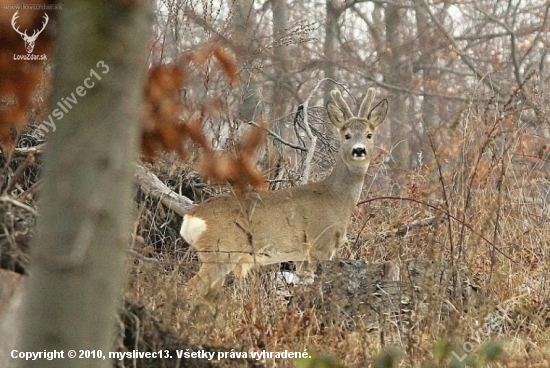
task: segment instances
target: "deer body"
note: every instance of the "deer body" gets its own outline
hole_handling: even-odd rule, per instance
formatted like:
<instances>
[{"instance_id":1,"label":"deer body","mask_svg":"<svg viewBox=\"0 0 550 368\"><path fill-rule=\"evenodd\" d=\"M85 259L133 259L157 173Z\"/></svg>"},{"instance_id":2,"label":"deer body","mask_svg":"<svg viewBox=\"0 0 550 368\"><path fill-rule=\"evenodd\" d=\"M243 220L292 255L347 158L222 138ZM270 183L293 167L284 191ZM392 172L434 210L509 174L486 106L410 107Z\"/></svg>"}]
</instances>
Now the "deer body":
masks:
<instances>
[{"instance_id":1,"label":"deer body","mask_svg":"<svg viewBox=\"0 0 550 368\"><path fill-rule=\"evenodd\" d=\"M290 261L302 262L332 259L338 248L347 241L346 232L355 206L361 193L364 179L372 156L374 131L384 119L387 111L387 101L383 101L370 111L370 106L374 97L374 90L370 89L362 104L359 116L354 117L339 92L333 91L332 96L335 102L327 103L328 118L340 130L341 145L333 171L325 180L293 188L267 192L249 193L241 197L230 195L213 198L201 204L185 215L180 233L185 240L197 250L202 263L201 270L187 283L188 291L202 293L222 285L226 275L233 270L237 276L245 277L249 269L257 265L266 265Z\"/></svg>"}]
</instances>

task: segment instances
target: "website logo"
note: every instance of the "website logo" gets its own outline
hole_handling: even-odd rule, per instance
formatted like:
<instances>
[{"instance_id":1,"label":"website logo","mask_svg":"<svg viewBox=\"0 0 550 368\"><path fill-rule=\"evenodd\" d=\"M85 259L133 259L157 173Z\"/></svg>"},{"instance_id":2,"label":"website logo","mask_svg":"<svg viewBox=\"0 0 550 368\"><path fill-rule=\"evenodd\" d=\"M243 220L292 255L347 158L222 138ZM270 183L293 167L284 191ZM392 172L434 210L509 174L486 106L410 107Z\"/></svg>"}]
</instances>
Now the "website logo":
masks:
<instances>
[{"instance_id":1,"label":"website logo","mask_svg":"<svg viewBox=\"0 0 550 368\"><path fill-rule=\"evenodd\" d=\"M16 32L20 34L24 41L27 54L31 54L34 48L36 39L41 33L45 28L48 23L49 19L48 15L44 12L42 27L39 31L35 30L31 36L27 35L27 29L23 32L19 31L19 26L16 26L16 21L19 16L17 10L12 18L11 24L13 28Z\"/></svg>"}]
</instances>

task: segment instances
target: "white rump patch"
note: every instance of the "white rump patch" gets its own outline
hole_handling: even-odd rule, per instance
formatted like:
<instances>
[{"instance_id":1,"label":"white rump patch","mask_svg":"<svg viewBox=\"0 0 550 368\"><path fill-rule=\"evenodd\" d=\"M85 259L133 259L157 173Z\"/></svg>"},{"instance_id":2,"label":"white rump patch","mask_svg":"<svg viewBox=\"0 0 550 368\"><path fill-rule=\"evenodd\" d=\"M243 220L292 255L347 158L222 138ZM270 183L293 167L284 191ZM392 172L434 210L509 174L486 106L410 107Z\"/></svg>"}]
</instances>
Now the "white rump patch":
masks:
<instances>
[{"instance_id":1,"label":"white rump patch","mask_svg":"<svg viewBox=\"0 0 550 368\"><path fill-rule=\"evenodd\" d=\"M207 229L206 222L202 219L198 217L190 215L184 215L184 218L180 232L180 234L187 243L194 245L198 240L204 231Z\"/></svg>"}]
</instances>

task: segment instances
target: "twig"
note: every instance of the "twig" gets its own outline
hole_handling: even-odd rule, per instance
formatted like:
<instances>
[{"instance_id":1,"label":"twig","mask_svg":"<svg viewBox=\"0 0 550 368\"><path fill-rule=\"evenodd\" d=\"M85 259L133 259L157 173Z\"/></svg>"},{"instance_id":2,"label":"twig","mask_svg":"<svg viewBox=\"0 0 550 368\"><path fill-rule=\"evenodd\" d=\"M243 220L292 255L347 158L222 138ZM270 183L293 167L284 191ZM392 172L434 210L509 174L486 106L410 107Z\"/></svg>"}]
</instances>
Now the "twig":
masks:
<instances>
[{"instance_id":1,"label":"twig","mask_svg":"<svg viewBox=\"0 0 550 368\"><path fill-rule=\"evenodd\" d=\"M24 173L26 168L33 162L34 162L34 154L30 153L26 157L24 161L17 167L14 173L10 179L9 180L8 184L2 193L2 196L11 193L17 183Z\"/></svg>"},{"instance_id":2,"label":"twig","mask_svg":"<svg viewBox=\"0 0 550 368\"><path fill-rule=\"evenodd\" d=\"M0 201L8 202L14 205L27 211L32 214L36 217L38 217L38 214L35 209L10 197L6 195L0 197Z\"/></svg>"},{"instance_id":3,"label":"twig","mask_svg":"<svg viewBox=\"0 0 550 368\"><path fill-rule=\"evenodd\" d=\"M36 146L30 147L18 147L13 150L13 154L15 157L26 156L30 154L39 154L43 153L43 151L46 145L47 144L43 143ZM0 150L0 154L5 154L1 149Z\"/></svg>"},{"instance_id":4,"label":"twig","mask_svg":"<svg viewBox=\"0 0 550 368\"><path fill-rule=\"evenodd\" d=\"M250 121L249 124L253 125L256 127L263 129L270 135L275 139L283 144L295 149L297 149L303 151L307 151L309 150L305 147L298 145L292 143L287 141L279 135L268 128L262 126L253 121Z\"/></svg>"},{"instance_id":5,"label":"twig","mask_svg":"<svg viewBox=\"0 0 550 368\"><path fill-rule=\"evenodd\" d=\"M411 230L418 227L427 226L431 226L433 223L436 217L432 216L427 218L423 219L416 220L410 223L404 225L397 229L396 228L395 234L398 235L405 235ZM389 233L388 236L390 236Z\"/></svg>"},{"instance_id":6,"label":"twig","mask_svg":"<svg viewBox=\"0 0 550 368\"><path fill-rule=\"evenodd\" d=\"M126 252L137 257L138 258L145 261L160 264L160 262L158 259L150 257L147 257L131 249L125 249Z\"/></svg>"}]
</instances>

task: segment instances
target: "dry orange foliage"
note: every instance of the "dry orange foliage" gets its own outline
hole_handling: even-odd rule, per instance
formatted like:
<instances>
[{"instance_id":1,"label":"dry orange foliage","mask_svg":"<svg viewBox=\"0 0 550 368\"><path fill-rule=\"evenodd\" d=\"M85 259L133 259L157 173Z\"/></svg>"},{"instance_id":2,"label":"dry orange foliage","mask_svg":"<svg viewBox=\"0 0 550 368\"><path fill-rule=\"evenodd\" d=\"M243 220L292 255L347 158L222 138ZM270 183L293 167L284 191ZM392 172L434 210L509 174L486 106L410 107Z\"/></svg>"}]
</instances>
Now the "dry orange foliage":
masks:
<instances>
[{"instance_id":1,"label":"dry orange foliage","mask_svg":"<svg viewBox=\"0 0 550 368\"><path fill-rule=\"evenodd\" d=\"M146 159L151 161L160 151L169 151L177 153L182 160L186 161L190 154L187 142L191 141L202 149L202 156L198 166L200 174L209 181L221 183L230 183L239 192L245 191L248 185L265 190L265 182L255 166L256 153L264 141L265 129L251 128L238 145L236 154L221 153L214 150L206 138L203 129L204 116L211 110L216 110L220 104L215 100L208 101L199 108L193 107L190 101L182 100L181 93L191 72L191 65L201 67L211 58L215 58L218 62L219 67L232 85L238 82L238 70L236 62L225 48L210 44L195 52L185 55L180 65L157 65L150 70L145 92L145 109L143 122L142 151Z\"/></svg>"}]
</instances>

